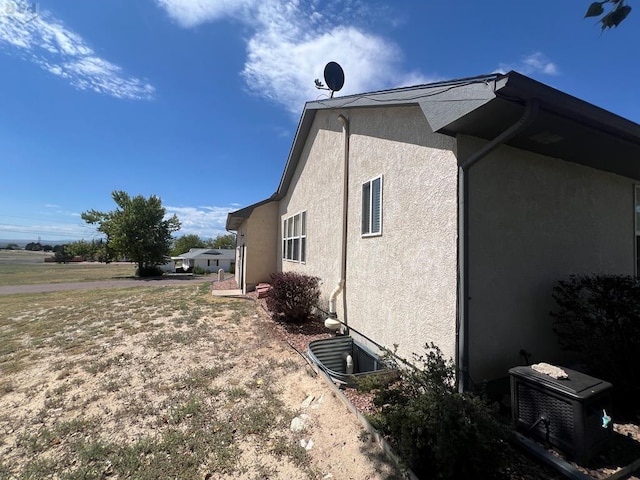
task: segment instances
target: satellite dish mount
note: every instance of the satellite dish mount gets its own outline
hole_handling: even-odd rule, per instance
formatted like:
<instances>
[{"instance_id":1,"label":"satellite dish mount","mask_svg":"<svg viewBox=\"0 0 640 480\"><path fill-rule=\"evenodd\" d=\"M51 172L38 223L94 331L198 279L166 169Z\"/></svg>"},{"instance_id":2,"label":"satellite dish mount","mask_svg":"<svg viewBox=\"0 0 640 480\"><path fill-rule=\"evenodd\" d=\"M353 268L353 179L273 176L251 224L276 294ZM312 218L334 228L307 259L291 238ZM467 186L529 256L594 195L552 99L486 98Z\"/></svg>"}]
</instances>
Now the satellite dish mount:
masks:
<instances>
[{"instance_id":1,"label":"satellite dish mount","mask_svg":"<svg viewBox=\"0 0 640 480\"><path fill-rule=\"evenodd\" d=\"M325 85L319 79L315 79L315 85L317 89L327 90L331 92L330 98L333 98L334 92L341 90L344 84L345 78L343 69L338 63L331 61L325 66L324 75Z\"/></svg>"}]
</instances>

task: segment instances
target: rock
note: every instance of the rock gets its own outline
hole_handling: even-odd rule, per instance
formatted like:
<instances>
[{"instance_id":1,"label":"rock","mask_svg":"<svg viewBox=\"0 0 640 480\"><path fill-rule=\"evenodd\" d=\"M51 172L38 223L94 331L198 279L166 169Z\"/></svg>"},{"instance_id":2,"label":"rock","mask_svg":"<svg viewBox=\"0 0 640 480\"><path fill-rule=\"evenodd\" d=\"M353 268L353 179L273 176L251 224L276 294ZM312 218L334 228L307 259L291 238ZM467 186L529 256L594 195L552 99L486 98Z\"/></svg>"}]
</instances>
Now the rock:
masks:
<instances>
[{"instance_id":1,"label":"rock","mask_svg":"<svg viewBox=\"0 0 640 480\"><path fill-rule=\"evenodd\" d=\"M320 407L321 406L323 402L324 394L321 394L315 401L311 406L312 409L316 409Z\"/></svg>"},{"instance_id":2,"label":"rock","mask_svg":"<svg viewBox=\"0 0 640 480\"><path fill-rule=\"evenodd\" d=\"M300 432L305 430L309 420L309 416L303 413L291 420L290 429L293 432Z\"/></svg>"},{"instance_id":3,"label":"rock","mask_svg":"<svg viewBox=\"0 0 640 480\"><path fill-rule=\"evenodd\" d=\"M312 395L310 395L302 402L301 407L303 409L305 409L309 407L313 401L314 400L314 396Z\"/></svg>"}]
</instances>

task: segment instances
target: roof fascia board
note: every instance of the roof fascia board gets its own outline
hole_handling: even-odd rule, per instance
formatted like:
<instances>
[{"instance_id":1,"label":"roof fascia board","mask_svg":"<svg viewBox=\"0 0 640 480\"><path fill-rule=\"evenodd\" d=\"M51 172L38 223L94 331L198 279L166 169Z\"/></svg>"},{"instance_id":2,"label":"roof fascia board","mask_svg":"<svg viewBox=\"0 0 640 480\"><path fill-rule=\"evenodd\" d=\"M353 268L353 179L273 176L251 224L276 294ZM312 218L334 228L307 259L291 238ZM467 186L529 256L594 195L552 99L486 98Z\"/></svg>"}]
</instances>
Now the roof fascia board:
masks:
<instances>
[{"instance_id":1,"label":"roof fascia board","mask_svg":"<svg viewBox=\"0 0 640 480\"><path fill-rule=\"evenodd\" d=\"M625 138L636 144L640 144L640 125L634 122L595 105L532 79L516 72L509 72L496 84L496 92L499 97L511 100L525 102L536 97L541 103L541 107L546 111L566 118L621 138Z\"/></svg>"},{"instance_id":2,"label":"roof fascia board","mask_svg":"<svg viewBox=\"0 0 640 480\"><path fill-rule=\"evenodd\" d=\"M245 219L249 218L254 209L271 202L277 200L276 193L269 198L253 204L236 211L228 213L225 228L229 231L237 231L238 227L242 224Z\"/></svg>"},{"instance_id":3,"label":"roof fascia board","mask_svg":"<svg viewBox=\"0 0 640 480\"><path fill-rule=\"evenodd\" d=\"M424 114L433 132L437 132L456 120L484 105L495 98L495 86L496 82L488 80L481 82L474 82L443 90L434 92L420 99L418 103Z\"/></svg>"}]
</instances>

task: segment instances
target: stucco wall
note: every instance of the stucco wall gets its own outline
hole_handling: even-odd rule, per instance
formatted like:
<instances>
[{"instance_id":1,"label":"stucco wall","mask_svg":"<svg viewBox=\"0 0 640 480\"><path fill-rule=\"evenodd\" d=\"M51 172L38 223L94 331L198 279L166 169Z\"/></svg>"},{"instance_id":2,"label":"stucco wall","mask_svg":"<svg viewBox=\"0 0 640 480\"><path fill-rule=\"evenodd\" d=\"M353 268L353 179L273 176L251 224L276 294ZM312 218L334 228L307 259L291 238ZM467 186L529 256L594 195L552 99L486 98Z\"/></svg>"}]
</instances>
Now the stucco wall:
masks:
<instances>
[{"instance_id":1,"label":"stucco wall","mask_svg":"<svg viewBox=\"0 0 640 480\"><path fill-rule=\"evenodd\" d=\"M347 268L345 294L347 302L346 319L350 325L390 349L397 343L401 355L409 358L412 352L422 353L424 344L431 341L438 343L449 358L455 356L457 213L457 163L453 152L454 142L449 137L433 134L418 107L402 107L319 112L288 196L280 204L281 218L307 209L307 234L308 250L306 266L284 261L282 268L319 276L322 280L323 296L325 300L338 281L339 273L344 135L337 117L341 112L351 120ZM361 238L362 184L379 175L383 175L383 234L377 237ZM345 320L342 294L337 300L339 319Z\"/></svg>"},{"instance_id":2,"label":"stucco wall","mask_svg":"<svg viewBox=\"0 0 640 480\"><path fill-rule=\"evenodd\" d=\"M342 206L341 194L342 190L343 139L342 128L335 113L319 112L316 117L287 194L279 203L279 235L281 239L283 219L306 210L306 265L282 259L282 245L278 244L277 253L282 271L294 271L319 277L322 281L321 286L324 309L329 294L339 279L341 212Z\"/></svg>"},{"instance_id":3,"label":"stucco wall","mask_svg":"<svg viewBox=\"0 0 640 480\"><path fill-rule=\"evenodd\" d=\"M244 272L244 283L240 285L240 271L237 267L236 280L241 288L245 291L251 291L259 282L270 282L270 274L276 271L277 265L275 253L279 245L278 232L278 202L269 202L255 208L248 219L238 228L238 256L243 245L245 249ZM236 264L239 265L239 259Z\"/></svg>"},{"instance_id":4,"label":"stucco wall","mask_svg":"<svg viewBox=\"0 0 640 480\"><path fill-rule=\"evenodd\" d=\"M606 273L634 274L633 180L579 165L533 154L508 147L502 147L475 165L469 174L470 190L470 281L469 296L470 372L474 382L505 376L509 368L521 363L519 352L522 348L531 353L533 362L562 360L549 313L555 307L551 296L553 284L571 274ZM482 144L478 139L461 138L457 147L463 158Z\"/></svg>"}]
</instances>

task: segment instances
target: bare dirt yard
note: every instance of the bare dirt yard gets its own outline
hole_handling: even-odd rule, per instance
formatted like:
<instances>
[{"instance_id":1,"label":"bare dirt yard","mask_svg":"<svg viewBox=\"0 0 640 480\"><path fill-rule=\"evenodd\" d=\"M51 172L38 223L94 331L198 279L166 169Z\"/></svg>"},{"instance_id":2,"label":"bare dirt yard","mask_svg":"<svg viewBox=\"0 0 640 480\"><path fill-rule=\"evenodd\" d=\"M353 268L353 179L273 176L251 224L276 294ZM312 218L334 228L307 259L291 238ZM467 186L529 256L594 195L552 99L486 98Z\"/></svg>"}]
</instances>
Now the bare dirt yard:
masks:
<instances>
[{"instance_id":1,"label":"bare dirt yard","mask_svg":"<svg viewBox=\"0 0 640 480\"><path fill-rule=\"evenodd\" d=\"M384 479L403 478L350 412L326 384L290 346L274 333L273 324L255 302L245 299L213 298L206 283L130 289L125 288L4 295L0 297L0 479L27 478L85 479L89 478L184 479Z\"/></svg>"},{"instance_id":2,"label":"bare dirt yard","mask_svg":"<svg viewBox=\"0 0 640 480\"><path fill-rule=\"evenodd\" d=\"M305 352L308 341L328 335L319 322L285 327L272 321L255 295L245 298L215 298L210 293L210 280L136 282L115 266L102 267L98 275L75 266L60 266L50 274L57 278L60 271L72 281L93 284L93 289L80 290L67 283L58 285L59 291L45 291L38 283L46 272L28 267L17 287L0 279L0 288L18 288L0 296L0 479L165 479L389 479L404 478L337 395L297 352ZM618 449L593 468L576 468L593 478L637 478L631 474L622 475L621 467L639 458L640 432L636 424L615 424ZM503 467L496 478L527 480L560 479L565 477L505 442ZM350 389L343 392L361 413L371 412L371 399ZM216 288L233 288L233 281L213 283Z\"/></svg>"}]
</instances>

